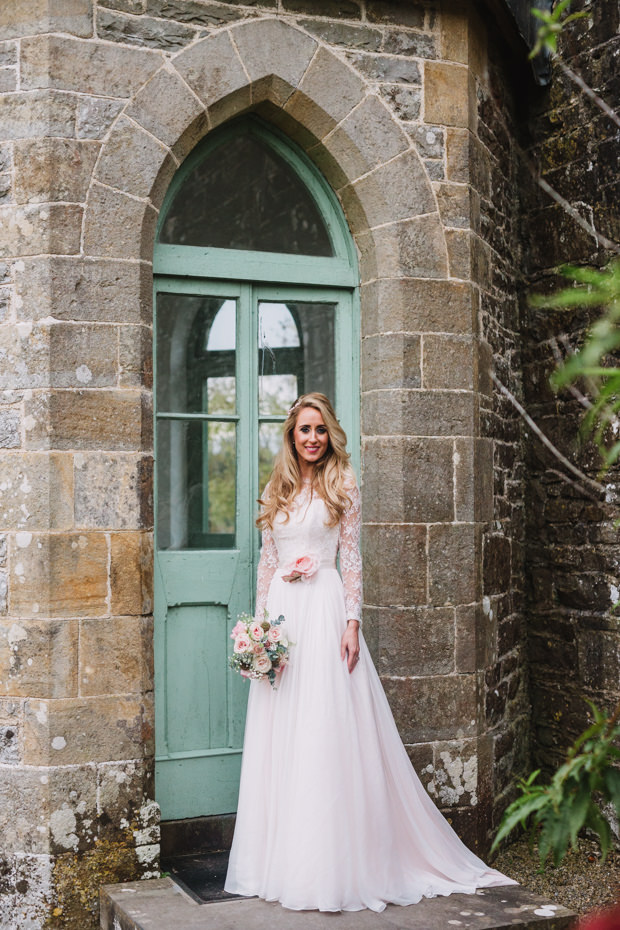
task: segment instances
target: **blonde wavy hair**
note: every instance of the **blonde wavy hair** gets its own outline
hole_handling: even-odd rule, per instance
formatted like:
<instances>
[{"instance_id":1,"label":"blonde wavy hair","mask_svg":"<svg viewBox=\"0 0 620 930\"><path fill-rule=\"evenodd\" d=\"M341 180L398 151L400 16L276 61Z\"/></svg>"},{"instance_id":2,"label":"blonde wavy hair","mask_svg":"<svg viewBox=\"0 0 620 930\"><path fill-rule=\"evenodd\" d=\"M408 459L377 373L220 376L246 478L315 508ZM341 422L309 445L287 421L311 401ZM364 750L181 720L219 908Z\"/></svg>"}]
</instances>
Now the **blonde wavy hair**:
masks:
<instances>
[{"instance_id":1,"label":"blonde wavy hair","mask_svg":"<svg viewBox=\"0 0 620 930\"><path fill-rule=\"evenodd\" d=\"M320 412L328 433L328 447L326 453L313 467L312 490L325 501L329 515L327 526L335 526L350 505L349 491L355 482L354 474L349 463L350 456L346 449L347 438L337 419L331 403L323 393L313 392L299 397L290 409L286 420L283 425L283 444L277 455L272 473L263 495L258 501L261 506L261 512L255 523L261 530L267 527L272 528L277 512L285 513L285 523L289 518L289 511L294 499L301 489L302 482L293 435L297 420L302 410L310 407Z\"/></svg>"}]
</instances>

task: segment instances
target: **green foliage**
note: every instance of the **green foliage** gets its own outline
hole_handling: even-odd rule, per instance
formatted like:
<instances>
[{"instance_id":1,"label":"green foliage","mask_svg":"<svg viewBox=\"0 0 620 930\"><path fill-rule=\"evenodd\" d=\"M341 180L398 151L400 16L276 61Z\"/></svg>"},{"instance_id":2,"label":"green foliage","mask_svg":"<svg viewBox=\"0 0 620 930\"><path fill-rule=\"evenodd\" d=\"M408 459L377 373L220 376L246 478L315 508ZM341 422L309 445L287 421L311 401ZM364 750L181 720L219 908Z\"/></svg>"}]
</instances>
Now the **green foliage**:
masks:
<instances>
[{"instance_id":1,"label":"green foliage","mask_svg":"<svg viewBox=\"0 0 620 930\"><path fill-rule=\"evenodd\" d=\"M571 0L561 0L550 13L533 7L532 14L541 21L537 35L537 41L529 56L533 58L545 48L552 54L556 54L558 36L566 25L572 21L589 16L589 12L581 12L563 15L570 5Z\"/></svg>"},{"instance_id":2,"label":"green foliage","mask_svg":"<svg viewBox=\"0 0 620 930\"><path fill-rule=\"evenodd\" d=\"M533 296L530 301L533 306L569 309L576 307L602 308L603 313L590 328L583 346L555 371L551 378L552 385L557 390L577 382L582 382L592 402L582 424L582 436L592 435L598 446L607 469L620 457L620 368L609 363L620 346L620 259L614 259L607 268L564 266L560 271L572 284L547 297Z\"/></svg>"},{"instance_id":3,"label":"green foliage","mask_svg":"<svg viewBox=\"0 0 620 930\"><path fill-rule=\"evenodd\" d=\"M532 839L538 839L541 870L551 855L555 866L562 861L570 845L576 848L578 833L587 826L598 835L605 858L611 842L611 831L608 823L601 813L601 804L611 803L620 817L620 770L613 765L620 760L620 749L617 742L620 737L619 707L610 718L588 700L595 721L576 741L569 751L566 760L547 785L537 783L540 770L535 771L526 779L519 779L521 795L506 809L491 851L517 827L528 828Z\"/></svg>"}]
</instances>

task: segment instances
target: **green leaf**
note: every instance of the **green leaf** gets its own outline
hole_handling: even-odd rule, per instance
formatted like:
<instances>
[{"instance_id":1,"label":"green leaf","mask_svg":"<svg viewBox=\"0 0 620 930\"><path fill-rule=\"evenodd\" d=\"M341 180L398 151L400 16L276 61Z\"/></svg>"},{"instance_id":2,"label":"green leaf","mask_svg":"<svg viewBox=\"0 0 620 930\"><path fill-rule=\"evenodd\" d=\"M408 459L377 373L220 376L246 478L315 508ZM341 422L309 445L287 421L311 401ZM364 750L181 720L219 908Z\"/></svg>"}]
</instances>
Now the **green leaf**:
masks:
<instances>
[{"instance_id":1,"label":"green leaf","mask_svg":"<svg viewBox=\"0 0 620 930\"><path fill-rule=\"evenodd\" d=\"M609 799L614 806L617 814L620 816L620 770L610 767L603 773Z\"/></svg>"}]
</instances>

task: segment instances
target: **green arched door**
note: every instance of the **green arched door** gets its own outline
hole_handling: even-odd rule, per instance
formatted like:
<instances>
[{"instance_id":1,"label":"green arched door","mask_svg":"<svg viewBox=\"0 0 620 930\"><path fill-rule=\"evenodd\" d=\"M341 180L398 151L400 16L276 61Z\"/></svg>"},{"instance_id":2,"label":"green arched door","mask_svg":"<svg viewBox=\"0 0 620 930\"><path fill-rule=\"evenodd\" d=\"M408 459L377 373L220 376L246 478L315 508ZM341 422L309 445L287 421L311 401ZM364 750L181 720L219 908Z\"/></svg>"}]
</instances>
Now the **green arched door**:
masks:
<instances>
[{"instance_id":1,"label":"green arched door","mask_svg":"<svg viewBox=\"0 0 620 930\"><path fill-rule=\"evenodd\" d=\"M255 572L260 542L254 526L257 498L269 472L287 410L300 393L317 389L332 397L357 462L359 380L357 266L352 242L335 196L302 153L255 118L248 118L217 132L193 153L174 179L161 212L154 257L156 531L155 584L156 793L164 820L233 812L236 808L247 684L228 670L229 632L237 613L253 610Z\"/></svg>"}]
</instances>

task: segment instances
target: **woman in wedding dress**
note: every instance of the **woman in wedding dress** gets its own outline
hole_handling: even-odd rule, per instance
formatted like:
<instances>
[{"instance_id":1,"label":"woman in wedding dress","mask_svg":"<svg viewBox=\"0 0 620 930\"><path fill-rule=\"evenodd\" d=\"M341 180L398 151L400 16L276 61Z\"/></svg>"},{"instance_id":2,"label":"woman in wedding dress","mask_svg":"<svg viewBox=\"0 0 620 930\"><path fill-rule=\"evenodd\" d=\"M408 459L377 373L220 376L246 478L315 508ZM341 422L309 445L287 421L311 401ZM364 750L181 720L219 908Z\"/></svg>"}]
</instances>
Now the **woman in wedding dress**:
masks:
<instances>
[{"instance_id":1,"label":"woman in wedding dress","mask_svg":"<svg viewBox=\"0 0 620 930\"><path fill-rule=\"evenodd\" d=\"M346 437L326 396L313 392L297 399L284 425L283 446L262 499L258 523L264 534L258 573L256 618L284 616L291 657L274 690L265 679L250 682L237 820L225 887L228 892L264 898L295 910L383 910L388 902L407 906L427 897L516 883L489 867L464 846L430 799L412 767L397 730L385 694L360 630L362 571L359 543L361 520L360 496L346 450Z\"/></svg>"}]
</instances>

